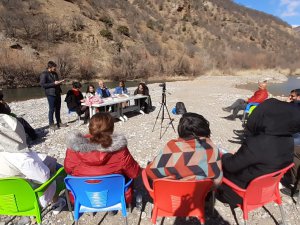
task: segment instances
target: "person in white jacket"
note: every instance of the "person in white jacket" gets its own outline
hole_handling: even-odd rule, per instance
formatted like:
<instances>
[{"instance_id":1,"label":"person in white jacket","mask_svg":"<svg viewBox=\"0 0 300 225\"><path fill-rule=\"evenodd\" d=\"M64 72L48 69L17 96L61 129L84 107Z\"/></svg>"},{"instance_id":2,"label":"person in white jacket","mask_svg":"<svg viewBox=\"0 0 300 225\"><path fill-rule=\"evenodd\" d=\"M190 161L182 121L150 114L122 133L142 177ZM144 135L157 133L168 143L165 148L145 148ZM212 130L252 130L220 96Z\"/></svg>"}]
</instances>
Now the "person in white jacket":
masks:
<instances>
[{"instance_id":1,"label":"person in white jacket","mask_svg":"<svg viewBox=\"0 0 300 225\"><path fill-rule=\"evenodd\" d=\"M26 135L23 127L15 118L5 114L0 114L0 178L15 176L24 178L30 181L30 183L34 188L45 182L50 178L50 174L56 170L56 159L55 159L44 154L39 154L35 152L29 150L26 141ZM56 184L57 183L53 182L39 199L40 204L42 207L46 207L52 201L56 191Z\"/></svg>"}]
</instances>

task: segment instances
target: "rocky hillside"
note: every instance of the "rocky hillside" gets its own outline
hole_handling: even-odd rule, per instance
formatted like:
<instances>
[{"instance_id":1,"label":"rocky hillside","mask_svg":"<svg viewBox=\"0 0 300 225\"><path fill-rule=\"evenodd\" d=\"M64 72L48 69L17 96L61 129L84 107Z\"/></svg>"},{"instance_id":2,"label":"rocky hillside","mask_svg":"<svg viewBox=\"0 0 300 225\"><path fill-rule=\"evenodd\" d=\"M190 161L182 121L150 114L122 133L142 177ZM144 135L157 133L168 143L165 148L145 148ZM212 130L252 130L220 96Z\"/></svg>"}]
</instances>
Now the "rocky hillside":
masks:
<instances>
[{"instance_id":1,"label":"rocky hillside","mask_svg":"<svg viewBox=\"0 0 300 225\"><path fill-rule=\"evenodd\" d=\"M300 26L296 27L295 26L294 31L295 31L299 33L300 33Z\"/></svg>"},{"instance_id":2,"label":"rocky hillside","mask_svg":"<svg viewBox=\"0 0 300 225\"><path fill-rule=\"evenodd\" d=\"M211 70L218 70L226 72L247 69L288 68L292 71L300 66L300 38L288 24L274 17L236 4L229 0L105 0L32 0L28 1L18 0L1 0L0 5L0 38L1 42L0 49L0 83L5 86L34 85L38 83L38 74L50 59L56 61L59 66L59 72L62 77L88 80L98 77L110 79L127 79L146 78L154 76L167 76L182 75L197 76Z\"/></svg>"}]
</instances>

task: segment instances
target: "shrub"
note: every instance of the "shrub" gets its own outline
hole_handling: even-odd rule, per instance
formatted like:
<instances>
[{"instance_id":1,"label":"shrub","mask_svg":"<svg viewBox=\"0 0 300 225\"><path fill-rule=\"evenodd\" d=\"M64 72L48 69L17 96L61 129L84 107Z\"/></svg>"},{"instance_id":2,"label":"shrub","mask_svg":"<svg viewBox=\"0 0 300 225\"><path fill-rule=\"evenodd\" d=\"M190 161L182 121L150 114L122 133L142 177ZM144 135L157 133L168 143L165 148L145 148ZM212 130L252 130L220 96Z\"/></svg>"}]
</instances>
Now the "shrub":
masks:
<instances>
[{"instance_id":1,"label":"shrub","mask_svg":"<svg viewBox=\"0 0 300 225\"><path fill-rule=\"evenodd\" d=\"M104 37L109 40L113 40L113 36L112 32L106 29L102 29L100 32L100 35Z\"/></svg>"},{"instance_id":2,"label":"shrub","mask_svg":"<svg viewBox=\"0 0 300 225\"><path fill-rule=\"evenodd\" d=\"M114 26L113 25L113 24L112 20L108 17L107 16L103 16L98 19L105 24L106 28Z\"/></svg>"},{"instance_id":3,"label":"shrub","mask_svg":"<svg viewBox=\"0 0 300 225\"><path fill-rule=\"evenodd\" d=\"M129 32L129 28L126 26L118 26L117 31L122 34L128 37L130 36Z\"/></svg>"},{"instance_id":4,"label":"shrub","mask_svg":"<svg viewBox=\"0 0 300 225\"><path fill-rule=\"evenodd\" d=\"M81 17L77 16L74 16L72 19L72 27L73 31L79 31L83 30L85 26Z\"/></svg>"}]
</instances>

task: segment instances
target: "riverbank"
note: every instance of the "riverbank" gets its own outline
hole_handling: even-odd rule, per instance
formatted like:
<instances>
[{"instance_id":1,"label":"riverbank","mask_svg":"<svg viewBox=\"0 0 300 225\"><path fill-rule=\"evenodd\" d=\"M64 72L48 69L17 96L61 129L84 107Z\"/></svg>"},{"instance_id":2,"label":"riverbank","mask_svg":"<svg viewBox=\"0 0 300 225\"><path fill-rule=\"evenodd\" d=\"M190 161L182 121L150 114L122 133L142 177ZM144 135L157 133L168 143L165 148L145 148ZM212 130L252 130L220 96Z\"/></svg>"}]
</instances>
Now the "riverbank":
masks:
<instances>
[{"instance_id":1,"label":"riverbank","mask_svg":"<svg viewBox=\"0 0 300 225\"><path fill-rule=\"evenodd\" d=\"M235 143L234 135L232 130L236 129L238 130L242 129L240 120L230 121L222 119L229 114L221 110L223 106L227 106L232 103L235 99L251 96L252 91L234 88L241 83L256 82L262 77L267 77L271 81L276 81L285 79L285 77L277 74L253 75L246 75L240 76L205 76L199 77L193 80L186 81L166 82L167 104L169 111L175 106L176 102L180 101L184 102L188 111L198 113L204 116L210 123L212 133L211 137L214 143L234 152L238 149L240 145ZM135 115L130 117L126 123L115 122L115 131L121 133L125 134L128 140L128 147L133 156L142 167L145 167L148 161L152 160L163 147L168 140L178 137L170 126L165 133L161 140L159 139L160 125L160 120L152 133L153 126L160 106L162 88L157 84L149 84L149 88L153 104L157 109L148 115ZM48 107L46 98L10 103L12 111L18 115L22 115L38 131L40 138L37 142L31 144L31 149L37 151L46 153L57 158L62 163L65 156L66 147L65 142L65 138L68 134L76 129L84 133L87 133L87 127L83 125L78 126L76 122L72 123L66 128L60 129L53 133L48 133L47 124L47 115ZM208 214L207 224L213 225L220 224L236 224L230 208L217 201L216 204L217 218L213 218ZM80 220L82 224L97 224L102 220L101 225L123 224L122 216L119 212L115 217L109 216L104 217L105 213L97 213L97 215L85 214ZM251 224L266 225L272 225L276 223L264 209L259 209L249 214L249 220ZM288 224L300 224L299 215L298 210L292 202L291 198L283 196L283 205L287 214ZM54 217L51 213L47 213L42 224L61 224L72 225L67 212L63 212ZM128 216L128 223L131 225L149 225L151 224L148 218L141 218L138 211L135 209ZM193 219L190 221L178 220L174 223L175 219L165 219L163 225L180 224L180 225L189 224L200 224ZM281 220L279 209L273 204L268 204L267 208L277 221ZM61 114L63 123L76 118L68 118L66 105L63 101ZM180 117L171 114L176 129ZM241 210L236 209L237 217L241 224L242 218ZM138 189L142 188L141 180L137 180L135 185ZM149 216L148 209L141 217ZM147 199L144 189L142 192L145 200ZM167 124L167 120L163 125L163 132ZM146 203L147 210L150 203ZM133 87L128 89L133 92Z\"/></svg>"}]
</instances>

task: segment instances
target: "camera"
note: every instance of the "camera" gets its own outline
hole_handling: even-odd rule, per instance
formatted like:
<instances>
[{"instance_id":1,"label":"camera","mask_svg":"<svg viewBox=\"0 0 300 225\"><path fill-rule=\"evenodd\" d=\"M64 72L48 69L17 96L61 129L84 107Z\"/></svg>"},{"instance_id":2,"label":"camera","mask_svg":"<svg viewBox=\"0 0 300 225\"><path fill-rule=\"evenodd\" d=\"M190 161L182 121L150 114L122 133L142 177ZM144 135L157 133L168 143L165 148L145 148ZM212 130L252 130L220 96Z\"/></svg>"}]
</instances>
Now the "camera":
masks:
<instances>
[{"instance_id":1,"label":"camera","mask_svg":"<svg viewBox=\"0 0 300 225\"><path fill-rule=\"evenodd\" d=\"M158 85L163 88L163 91L167 90L166 89L166 83L165 82Z\"/></svg>"}]
</instances>

